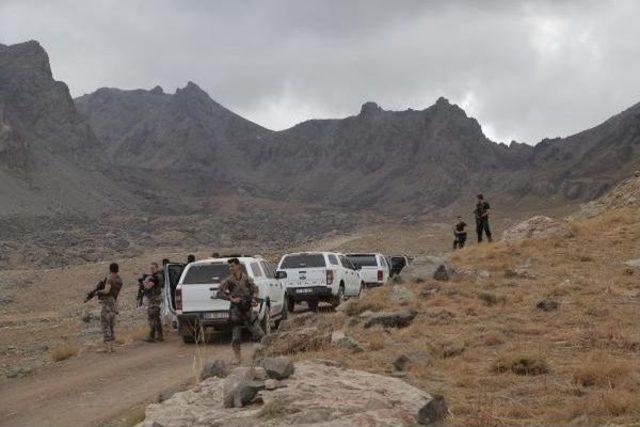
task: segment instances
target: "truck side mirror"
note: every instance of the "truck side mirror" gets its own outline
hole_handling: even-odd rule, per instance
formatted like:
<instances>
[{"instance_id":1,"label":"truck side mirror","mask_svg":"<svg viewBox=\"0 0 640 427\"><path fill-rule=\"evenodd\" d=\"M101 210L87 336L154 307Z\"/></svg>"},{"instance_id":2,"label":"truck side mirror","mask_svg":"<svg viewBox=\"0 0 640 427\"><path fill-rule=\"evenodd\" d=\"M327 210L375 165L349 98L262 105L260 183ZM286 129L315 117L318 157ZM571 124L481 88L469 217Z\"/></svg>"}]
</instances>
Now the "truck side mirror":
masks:
<instances>
[{"instance_id":1,"label":"truck side mirror","mask_svg":"<svg viewBox=\"0 0 640 427\"><path fill-rule=\"evenodd\" d=\"M283 279L287 278L287 273L284 271L275 271L275 275L274 273L276 279Z\"/></svg>"}]
</instances>

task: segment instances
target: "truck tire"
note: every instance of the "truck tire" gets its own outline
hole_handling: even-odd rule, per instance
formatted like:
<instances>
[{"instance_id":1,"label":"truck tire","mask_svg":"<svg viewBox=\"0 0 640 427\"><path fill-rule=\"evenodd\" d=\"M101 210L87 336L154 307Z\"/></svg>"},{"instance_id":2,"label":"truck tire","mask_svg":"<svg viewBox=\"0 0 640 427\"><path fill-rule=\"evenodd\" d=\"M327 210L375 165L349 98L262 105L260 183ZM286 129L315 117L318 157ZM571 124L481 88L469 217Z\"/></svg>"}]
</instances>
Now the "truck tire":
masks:
<instances>
[{"instance_id":1,"label":"truck tire","mask_svg":"<svg viewBox=\"0 0 640 427\"><path fill-rule=\"evenodd\" d=\"M282 321L287 319L288 317L288 304L283 304L282 312L281 313L280 317L275 323L275 329L278 329Z\"/></svg>"},{"instance_id":2,"label":"truck tire","mask_svg":"<svg viewBox=\"0 0 640 427\"><path fill-rule=\"evenodd\" d=\"M288 313L293 313L295 310L295 302L292 297L286 297L287 299L286 303L287 307Z\"/></svg>"},{"instance_id":3,"label":"truck tire","mask_svg":"<svg viewBox=\"0 0 640 427\"><path fill-rule=\"evenodd\" d=\"M318 308L319 301L315 300L313 300L307 302L309 309L314 312L317 312Z\"/></svg>"},{"instance_id":4,"label":"truck tire","mask_svg":"<svg viewBox=\"0 0 640 427\"><path fill-rule=\"evenodd\" d=\"M340 305L344 300L344 293L345 293L344 289L344 285L341 283L339 287L338 293L336 297L332 300L331 305L332 308L334 309Z\"/></svg>"}]
</instances>

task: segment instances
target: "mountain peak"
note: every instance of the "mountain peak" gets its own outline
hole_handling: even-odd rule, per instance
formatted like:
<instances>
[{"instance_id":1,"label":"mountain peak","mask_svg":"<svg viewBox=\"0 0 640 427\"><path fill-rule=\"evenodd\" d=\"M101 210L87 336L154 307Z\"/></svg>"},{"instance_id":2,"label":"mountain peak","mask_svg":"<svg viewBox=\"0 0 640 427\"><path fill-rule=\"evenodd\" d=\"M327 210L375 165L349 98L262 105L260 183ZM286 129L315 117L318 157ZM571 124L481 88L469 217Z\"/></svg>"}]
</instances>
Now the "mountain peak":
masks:
<instances>
[{"instance_id":1,"label":"mountain peak","mask_svg":"<svg viewBox=\"0 0 640 427\"><path fill-rule=\"evenodd\" d=\"M444 97L440 96L437 100L435 104L435 105L440 106L451 106L451 105L448 99Z\"/></svg>"},{"instance_id":2,"label":"mountain peak","mask_svg":"<svg viewBox=\"0 0 640 427\"><path fill-rule=\"evenodd\" d=\"M384 112L384 111L377 103L370 101L369 102L365 102L361 107L360 116L365 117L370 117L378 114Z\"/></svg>"},{"instance_id":3,"label":"mountain peak","mask_svg":"<svg viewBox=\"0 0 640 427\"><path fill-rule=\"evenodd\" d=\"M156 95L160 95L164 94L163 88L159 85L157 85L149 92Z\"/></svg>"}]
</instances>

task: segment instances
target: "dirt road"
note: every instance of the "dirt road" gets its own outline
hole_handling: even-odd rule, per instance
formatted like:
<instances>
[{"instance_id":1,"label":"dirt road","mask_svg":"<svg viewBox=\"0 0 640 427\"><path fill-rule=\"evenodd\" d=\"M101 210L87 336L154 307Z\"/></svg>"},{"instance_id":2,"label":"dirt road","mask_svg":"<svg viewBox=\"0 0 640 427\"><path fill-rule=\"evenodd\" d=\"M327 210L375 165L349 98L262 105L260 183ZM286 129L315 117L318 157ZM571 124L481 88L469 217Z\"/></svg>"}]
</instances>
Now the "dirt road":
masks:
<instances>
[{"instance_id":1,"label":"dirt road","mask_svg":"<svg viewBox=\"0 0 640 427\"><path fill-rule=\"evenodd\" d=\"M142 412L141 403L157 400L158 392L194 380L194 372L198 372L201 361L219 358L231 359L230 345L225 341L198 347L184 344L177 336L172 334L165 343L149 344L139 342L119 349L113 354L87 353L36 373L31 377L6 380L0 383L0 426L27 426L32 427L122 425L132 422L132 408L138 407L138 413ZM249 354L251 343L244 343L245 355Z\"/></svg>"}]
</instances>

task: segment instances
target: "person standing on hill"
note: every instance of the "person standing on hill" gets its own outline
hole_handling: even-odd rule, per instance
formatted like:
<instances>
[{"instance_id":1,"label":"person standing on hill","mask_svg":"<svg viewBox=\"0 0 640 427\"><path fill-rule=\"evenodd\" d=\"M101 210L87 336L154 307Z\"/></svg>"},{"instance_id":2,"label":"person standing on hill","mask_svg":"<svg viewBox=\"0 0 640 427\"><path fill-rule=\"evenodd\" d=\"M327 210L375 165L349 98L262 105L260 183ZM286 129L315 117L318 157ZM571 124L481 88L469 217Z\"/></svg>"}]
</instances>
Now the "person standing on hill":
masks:
<instances>
[{"instance_id":1,"label":"person standing on hill","mask_svg":"<svg viewBox=\"0 0 640 427\"><path fill-rule=\"evenodd\" d=\"M485 201L482 194L477 194L477 201L474 213L476 221L476 230L478 239L478 243L481 243L483 238L483 233L486 234L487 240L492 243L492 237L489 224L489 215L490 207L489 203Z\"/></svg>"},{"instance_id":2,"label":"person standing on hill","mask_svg":"<svg viewBox=\"0 0 640 427\"><path fill-rule=\"evenodd\" d=\"M465 229L467 225L463 220L461 216L457 216L457 222L454 226L454 235L453 250L460 249L464 247L467 237L467 233Z\"/></svg>"},{"instance_id":3,"label":"person standing on hill","mask_svg":"<svg viewBox=\"0 0 640 427\"><path fill-rule=\"evenodd\" d=\"M109 267L109 275L106 279L104 288L97 291L99 303L102 305L101 314L101 322L105 351L110 353L113 352L113 344L115 340L114 325L115 327L115 318L117 314L116 302L123 283L119 275L119 267L117 263L112 263Z\"/></svg>"}]
</instances>

